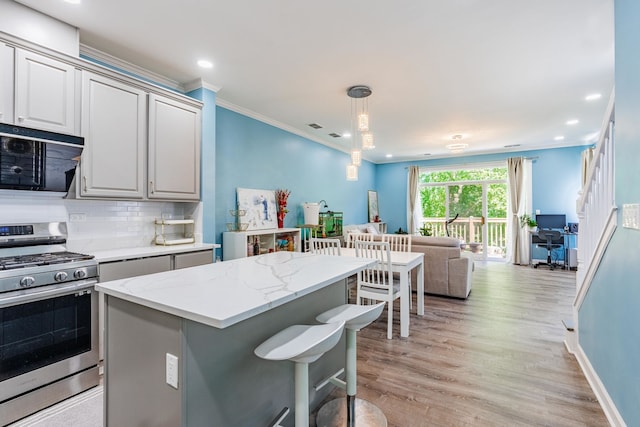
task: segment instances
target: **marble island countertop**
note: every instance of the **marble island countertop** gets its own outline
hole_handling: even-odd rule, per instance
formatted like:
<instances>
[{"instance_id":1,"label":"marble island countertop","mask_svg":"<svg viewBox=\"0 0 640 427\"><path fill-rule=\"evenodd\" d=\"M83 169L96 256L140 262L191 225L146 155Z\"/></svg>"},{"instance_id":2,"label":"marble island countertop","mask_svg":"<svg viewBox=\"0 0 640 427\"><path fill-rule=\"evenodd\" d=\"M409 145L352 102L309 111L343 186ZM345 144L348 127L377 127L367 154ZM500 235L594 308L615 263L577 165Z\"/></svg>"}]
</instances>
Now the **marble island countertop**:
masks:
<instances>
[{"instance_id":1,"label":"marble island countertop","mask_svg":"<svg viewBox=\"0 0 640 427\"><path fill-rule=\"evenodd\" d=\"M137 247L112 249L108 250L86 251L95 257L98 262L106 262L139 258L146 257L192 252L220 248L219 244L196 243L192 244L169 245L165 246L161 245Z\"/></svg>"},{"instance_id":2,"label":"marble island countertop","mask_svg":"<svg viewBox=\"0 0 640 427\"><path fill-rule=\"evenodd\" d=\"M95 284L97 290L118 298L218 328L225 328L348 277L374 263L374 260L349 257L330 256L296 252L276 252L269 254L131 278Z\"/></svg>"}]
</instances>

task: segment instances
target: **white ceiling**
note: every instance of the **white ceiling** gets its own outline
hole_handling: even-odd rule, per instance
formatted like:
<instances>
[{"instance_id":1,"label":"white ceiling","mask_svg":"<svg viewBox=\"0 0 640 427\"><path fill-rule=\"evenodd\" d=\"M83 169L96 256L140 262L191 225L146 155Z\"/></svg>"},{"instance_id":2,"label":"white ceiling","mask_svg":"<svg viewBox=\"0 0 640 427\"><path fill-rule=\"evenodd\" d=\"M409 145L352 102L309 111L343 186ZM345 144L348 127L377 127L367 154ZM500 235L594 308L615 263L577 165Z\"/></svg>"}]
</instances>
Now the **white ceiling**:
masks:
<instances>
[{"instance_id":1,"label":"white ceiling","mask_svg":"<svg viewBox=\"0 0 640 427\"><path fill-rule=\"evenodd\" d=\"M25 5L80 28L81 43L185 84L200 78L218 89L218 103L263 117L321 143L348 151L351 140L327 136L332 132L341 134L349 130L350 99L346 94L347 88L358 83L370 86L374 93L368 98L376 149L365 153L366 159L379 163L451 156L446 147L454 134L461 134L469 145L463 155L545 148L595 143L614 84L613 0L399 0L327 0L314 2L299 0L172 0L84 0L77 6L58 0L18 0ZM215 64L211 70L200 69L195 62L204 57ZM600 100L585 102L585 96L592 93L603 94ZM310 129L309 122L323 125L321 130ZM578 125L568 126L566 120L579 119ZM562 141L553 140L558 134L566 138ZM519 144L515 149L503 146Z\"/></svg>"}]
</instances>

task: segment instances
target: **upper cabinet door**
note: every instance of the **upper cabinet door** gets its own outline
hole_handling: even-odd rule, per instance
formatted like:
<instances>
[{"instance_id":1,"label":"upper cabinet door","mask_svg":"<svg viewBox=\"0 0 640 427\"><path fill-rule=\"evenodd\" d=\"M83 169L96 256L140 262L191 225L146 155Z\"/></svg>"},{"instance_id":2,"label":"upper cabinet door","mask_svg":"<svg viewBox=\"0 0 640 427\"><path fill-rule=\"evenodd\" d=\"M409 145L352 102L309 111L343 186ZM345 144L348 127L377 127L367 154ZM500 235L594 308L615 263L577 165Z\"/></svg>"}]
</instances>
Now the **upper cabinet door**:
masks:
<instances>
[{"instance_id":1,"label":"upper cabinet door","mask_svg":"<svg viewBox=\"0 0 640 427\"><path fill-rule=\"evenodd\" d=\"M80 165L80 195L88 197L144 198L144 174L146 135L146 92L140 89L100 75L84 71L83 76L82 117L82 134L85 139L85 147Z\"/></svg>"},{"instance_id":2,"label":"upper cabinet door","mask_svg":"<svg viewBox=\"0 0 640 427\"><path fill-rule=\"evenodd\" d=\"M75 68L71 65L26 50L16 49L15 80L15 124L22 126L31 127L69 134L76 134L75 121Z\"/></svg>"},{"instance_id":3,"label":"upper cabinet door","mask_svg":"<svg viewBox=\"0 0 640 427\"><path fill-rule=\"evenodd\" d=\"M179 200L200 200L200 163L201 141L201 110L193 106L162 96L151 94L149 100L148 197L153 198Z\"/></svg>"},{"instance_id":4,"label":"upper cabinet door","mask_svg":"<svg viewBox=\"0 0 640 427\"><path fill-rule=\"evenodd\" d=\"M14 122L13 113L13 108L14 104L13 97L14 69L14 49L0 42L0 122L12 124Z\"/></svg>"}]
</instances>

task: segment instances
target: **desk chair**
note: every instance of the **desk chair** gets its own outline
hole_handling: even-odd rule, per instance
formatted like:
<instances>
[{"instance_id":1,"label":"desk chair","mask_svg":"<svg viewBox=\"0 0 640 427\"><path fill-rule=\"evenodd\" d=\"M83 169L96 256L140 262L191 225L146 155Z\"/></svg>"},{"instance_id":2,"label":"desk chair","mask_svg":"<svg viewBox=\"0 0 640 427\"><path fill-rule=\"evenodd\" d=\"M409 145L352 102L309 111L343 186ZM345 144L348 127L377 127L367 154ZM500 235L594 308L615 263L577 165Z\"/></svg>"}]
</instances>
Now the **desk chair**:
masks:
<instances>
[{"instance_id":1,"label":"desk chair","mask_svg":"<svg viewBox=\"0 0 640 427\"><path fill-rule=\"evenodd\" d=\"M547 229L543 229L538 231L537 236L545 243L538 243L536 246L547 250L547 262L541 262L533 266L536 268L540 265L548 265L552 271L558 264L552 262L551 256L552 250L557 249L563 247L563 244L558 243L554 243L554 241L558 241L562 236L561 231Z\"/></svg>"}]
</instances>

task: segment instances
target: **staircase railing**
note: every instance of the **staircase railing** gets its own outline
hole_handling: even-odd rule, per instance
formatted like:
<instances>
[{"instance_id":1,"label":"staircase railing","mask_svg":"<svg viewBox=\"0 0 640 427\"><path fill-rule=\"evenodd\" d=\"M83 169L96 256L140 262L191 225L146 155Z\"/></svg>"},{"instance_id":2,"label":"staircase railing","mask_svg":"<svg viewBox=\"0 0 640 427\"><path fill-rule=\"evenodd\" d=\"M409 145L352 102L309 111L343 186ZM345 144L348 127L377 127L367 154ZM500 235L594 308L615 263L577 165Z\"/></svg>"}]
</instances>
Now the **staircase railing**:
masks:
<instances>
[{"instance_id":1,"label":"staircase railing","mask_svg":"<svg viewBox=\"0 0 640 427\"><path fill-rule=\"evenodd\" d=\"M610 238L615 230L617 221L617 210L615 202L614 126L615 120L614 95L612 94L607 111L598 143L593 152L593 156L587 169L586 178L576 207L579 220L578 257L578 265L576 277L576 299L574 303L575 310L580 307Z\"/></svg>"}]
</instances>

